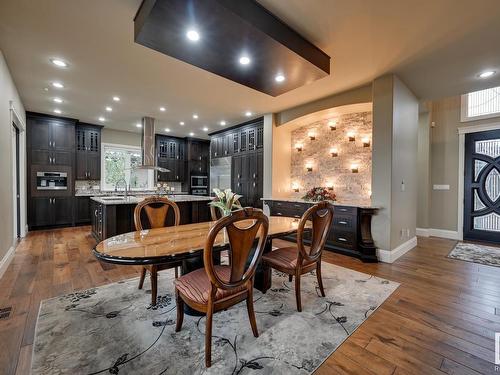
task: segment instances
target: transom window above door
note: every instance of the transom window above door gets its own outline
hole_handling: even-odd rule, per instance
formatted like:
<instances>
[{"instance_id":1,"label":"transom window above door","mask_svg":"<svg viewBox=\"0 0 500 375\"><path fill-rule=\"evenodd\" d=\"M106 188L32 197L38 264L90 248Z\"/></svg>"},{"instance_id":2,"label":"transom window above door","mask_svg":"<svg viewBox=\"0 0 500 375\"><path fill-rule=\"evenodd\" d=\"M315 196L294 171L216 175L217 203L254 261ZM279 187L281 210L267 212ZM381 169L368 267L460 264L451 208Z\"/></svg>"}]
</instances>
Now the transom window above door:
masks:
<instances>
[{"instance_id":1,"label":"transom window above door","mask_svg":"<svg viewBox=\"0 0 500 375\"><path fill-rule=\"evenodd\" d=\"M461 121L463 122L496 117L500 117L500 87L494 87L488 89L477 91L462 95L461 102Z\"/></svg>"}]
</instances>

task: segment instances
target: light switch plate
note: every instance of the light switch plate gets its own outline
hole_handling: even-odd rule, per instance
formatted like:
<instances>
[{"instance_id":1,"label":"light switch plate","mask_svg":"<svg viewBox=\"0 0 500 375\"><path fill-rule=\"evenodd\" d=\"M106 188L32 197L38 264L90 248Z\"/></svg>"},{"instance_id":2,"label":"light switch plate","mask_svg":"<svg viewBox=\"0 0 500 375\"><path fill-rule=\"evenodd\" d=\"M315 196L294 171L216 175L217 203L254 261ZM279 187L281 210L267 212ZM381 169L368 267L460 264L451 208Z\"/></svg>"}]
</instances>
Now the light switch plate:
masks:
<instances>
[{"instance_id":1,"label":"light switch plate","mask_svg":"<svg viewBox=\"0 0 500 375\"><path fill-rule=\"evenodd\" d=\"M444 185L434 184L433 186L433 190L450 190L450 185Z\"/></svg>"}]
</instances>

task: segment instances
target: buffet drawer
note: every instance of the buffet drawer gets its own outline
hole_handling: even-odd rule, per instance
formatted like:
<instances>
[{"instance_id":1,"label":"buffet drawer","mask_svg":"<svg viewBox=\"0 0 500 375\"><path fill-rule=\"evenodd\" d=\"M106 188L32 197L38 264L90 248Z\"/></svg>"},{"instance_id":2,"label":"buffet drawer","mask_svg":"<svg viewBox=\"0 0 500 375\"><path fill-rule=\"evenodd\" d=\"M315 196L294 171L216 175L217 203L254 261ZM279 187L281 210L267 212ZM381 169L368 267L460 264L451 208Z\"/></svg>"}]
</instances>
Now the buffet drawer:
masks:
<instances>
[{"instance_id":1,"label":"buffet drawer","mask_svg":"<svg viewBox=\"0 0 500 375\"><path fill-rule=\"evenodd\" d=\"M341 230L351 230L355 229L356 225L356 216L354 216L338 215L334 214L332 225L333 228Z\"/></svg>"},{"instance_id":2,"label":"buffet drawer","mask_svg":"<svg viewBox=\"0 0 500 375\"><path fill-rule=\"evenodd\" d=\"M351 232L347 232L341 231L331 230L328 237L329 242L333 243L334 244L343 248L353 249L356 248L356 237L355 233Z\"/></svg>"},{"instance_id":3,"label":"buffet drawer","mask_svg":"<svg viewBox=\"0 0 500 375\"><path fill-rule=\"evenodd\" d=\"M356 215L357 213L357 209L356 207L342 206L335 206L334 209L334 213L340 215Z\"/></svg>"}]
</instances>

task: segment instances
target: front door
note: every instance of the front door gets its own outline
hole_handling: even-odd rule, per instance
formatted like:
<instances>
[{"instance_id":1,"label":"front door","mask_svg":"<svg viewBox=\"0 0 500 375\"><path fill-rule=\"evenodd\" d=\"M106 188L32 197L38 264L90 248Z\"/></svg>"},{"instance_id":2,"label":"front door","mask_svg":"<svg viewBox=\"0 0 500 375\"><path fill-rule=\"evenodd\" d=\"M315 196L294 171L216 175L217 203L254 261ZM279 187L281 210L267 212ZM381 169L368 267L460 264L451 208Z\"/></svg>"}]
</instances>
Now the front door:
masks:
<instances>
[{"instance_id":1,"label":"front door","mask_svg":"<svg viewBox=\"0 0 500 375\"><path fill-rule=\"evenodd\" d=\"M465 170L464 193L464 240L478 240L496 243L500 243L500 130L489 131L467 134L465 140Z\"/></svg>"}]
</instances>

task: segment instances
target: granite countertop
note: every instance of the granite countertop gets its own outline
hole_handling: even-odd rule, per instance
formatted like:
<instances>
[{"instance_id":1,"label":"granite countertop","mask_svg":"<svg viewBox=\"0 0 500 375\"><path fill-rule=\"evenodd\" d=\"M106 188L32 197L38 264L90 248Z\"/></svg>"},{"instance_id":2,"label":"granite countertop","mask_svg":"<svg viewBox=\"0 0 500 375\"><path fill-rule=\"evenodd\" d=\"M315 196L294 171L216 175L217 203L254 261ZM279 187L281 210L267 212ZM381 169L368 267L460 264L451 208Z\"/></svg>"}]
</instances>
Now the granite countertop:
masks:
<instances>
[{"instance_id":1,"label":"granite countertop","mask_svg":"<svg viewBox=\"0 0 500 375\"><path fill-rule=\"evenodd\" d=\"M355 201L336 201L330 202L334 205L339 206L347 206L363 208L368 208L377 209L380 207L373 206L369 201L363 200ZM305 203L312 204L317 202L308 201L301 198L288 197L290 198L261 198L261 200L268 201L282 201L300 203Z\"/></svg>"},{"instance_id":2,"label":"granite countertop","mask_svg":"<svg viewBox=\"0 0 500 375\"><path fill-rule=\"evenodd\" d=\"M81 190L75 193L76 198L77 197L81 196L84 197L91 197L112 196L116 196L123 193L123 191L116 192L112 191L103 191ZM157 192L155 191L133 191L129 193L133 196L148 196L157 194ZM189 195L189 193L187 192L176 192L172 195Z\"/></svg>"},{"instance_id":3,"label":"granite countertop","mask_svg":"<svg viewBox=\"0 0 500 375\"><path fill-rule=\"evenodd\" d=\"M92 196L90 199L102 204L107 205L134 204L136 204L144 200L146 196L137 196L133 195L125 198L124 196ZM209 201L214 198L206 196L186 195L182 195L177 195L167 197L174 202L184 202L205 201Z\"/></svg>"}]
</instances>

